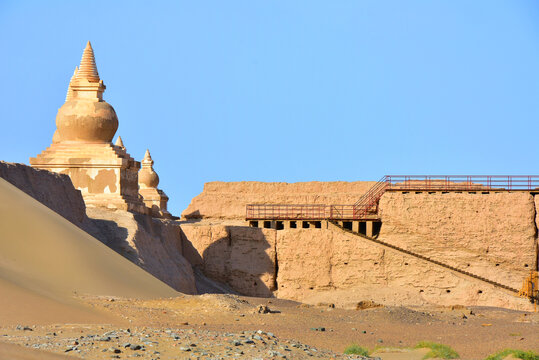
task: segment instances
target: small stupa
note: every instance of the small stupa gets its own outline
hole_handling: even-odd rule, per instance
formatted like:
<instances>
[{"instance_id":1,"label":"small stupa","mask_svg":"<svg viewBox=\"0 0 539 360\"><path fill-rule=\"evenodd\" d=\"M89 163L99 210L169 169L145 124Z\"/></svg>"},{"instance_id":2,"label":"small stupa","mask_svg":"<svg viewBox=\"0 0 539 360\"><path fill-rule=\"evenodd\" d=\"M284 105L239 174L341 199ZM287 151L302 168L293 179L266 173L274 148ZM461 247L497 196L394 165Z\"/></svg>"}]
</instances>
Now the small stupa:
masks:
<instances>
[{"instance_id":1,"label":"small stupa","mask_svg":"<svg viewBox=\"0 0 539 360\"><path fill-rule=\"evenodd\" d=\"M32 167L69 175L75 187L80 190L87 206L103 207L133 211L141 213L149 213L138 191L138 172L141 165L127 153L120 138L118 145L112 145L112 140L118 128L118 119L113 107L102 99L106 88L99 76L92 47L88 40L79 66L75 71L70 81L65 103L58 111L56 118L56 130L53 137L52 145L34 158L29 158Z\"/></svg>"},{"instance_id":2,"label":"small stupa","mask_svg":"<svg viewBox=\"0 0 539 360\"><path fill-rule=\"evenodd\" d=\"M168 196L161 190L157 188L159 181L159 177L153 168L154 161L152 159L149 150L147 150L142 161L142 167L139 173L139 192L143 198L144 203L150 210L152 216L156 217L171 218L171 214L167 210Z\"/></svg>"}]
</instances>

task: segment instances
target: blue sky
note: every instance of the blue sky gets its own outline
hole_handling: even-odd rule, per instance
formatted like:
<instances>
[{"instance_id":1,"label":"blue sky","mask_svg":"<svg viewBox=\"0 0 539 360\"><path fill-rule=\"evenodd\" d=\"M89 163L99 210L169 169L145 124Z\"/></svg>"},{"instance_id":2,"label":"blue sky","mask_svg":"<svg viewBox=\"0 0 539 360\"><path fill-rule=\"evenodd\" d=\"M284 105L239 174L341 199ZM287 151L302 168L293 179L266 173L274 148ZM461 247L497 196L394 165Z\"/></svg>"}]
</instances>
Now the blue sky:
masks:
<instances>
[{"instance_id":1,"label":"blue sky","mask_svg":"<svg viewBox=\"0 0 539 360\"><path fill-rule=\"evenodd\" d=\"M50 144L55 125L55 114L64 101L67 85L87 40L92 42L100 75L107 87L104 97L116 110L120 123L119 131L130 154L140 160L149 147L161 180L160 186L170 197L169 207L177 216L200 191L205 182L254 180L287 182L376 180L386 174L538 174L539 64L539 4L535 1L449 1L173 1L169 2L129 1L0 1L0 120L2 124L0 160L26 163Z\"/></svg>"}]
</instances>

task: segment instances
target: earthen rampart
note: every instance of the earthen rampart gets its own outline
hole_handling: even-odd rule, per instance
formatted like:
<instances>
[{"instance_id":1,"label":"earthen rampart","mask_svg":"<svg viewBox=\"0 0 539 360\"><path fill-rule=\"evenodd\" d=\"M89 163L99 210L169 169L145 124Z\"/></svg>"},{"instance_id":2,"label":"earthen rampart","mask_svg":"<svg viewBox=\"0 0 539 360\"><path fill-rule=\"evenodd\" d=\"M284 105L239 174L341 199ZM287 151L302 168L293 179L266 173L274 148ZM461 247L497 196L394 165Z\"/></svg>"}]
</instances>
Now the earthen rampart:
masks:
<instances>
[{"instance_id":1,"label":"earthen rampart","mask_svg":"<svg viewBox=\"0 0 539 360\"><path fill-rule=\"evenodd\" d=\"M194 275L190 264L182 255L182 246L179 225L172 221L154 218L150 216L124 211L115 211L99 208L86 208L80 191L74 188L69 176L37 169L21 164L0 162L0 177L4 179L67 219L117 252L178 291L191 294L196 293L196 289Z\"/></svg>"},{"instance_id":2,"label":"earthen rampart","mask_svg":"<svg viewBox=\"0 0 539 360\"><path fill-rule=\"evenodd\" d=\"M529 303L503 288L491 284L498 283L518 290L529 271L537 266L537 240L535 200L532 194L525 192L475 193L415 193L389 192L383 195L378 210L383 224L377 239L406 251L400 251L345 232L330 223L326 223L319 229L281 229L243 228L241 246L233 246L237 241L235 233L228 230L227 224L241 218L246 203L261 202L272 204L323 203L327 204L354 203L373 183L307 183L295 184L246 182L242 183L210 183L205 186L205 191L194 199L183 215L194 214L207 220L183 224L184 245L190 246L198 266L210 277L228 284L241 293L260 296L260 292L251 284L263 282L265 290L279 297L305 301L327 300L352 302L367 299L396 304L417 304L424 303L502 306L513 308L526 308ZM257 268L245 266L250 257L261 259ZM345 190L355 190L354 195L344 194ZM234 267L243 267L243 271L230 271ZM274 258L266 249L274 248ZM288 195L284 189L293 189Z\"/></svg>"},{"instance_id":3,"label":"earthen rampart","mask_svg":"<svg viewBox=\"0 0 539 360\"><path fill-rule=\"evenodd\" d=\"M310 182L288 183L283 182L271 183L247 181L245 182L210 182L205 184L202 193L192 199L191 203L182 214L182 218L195 219L205 218L222 219L245 219L245 205L250 204L352 204L372 186L375 182L366 181L350 182Z\"/></svg>"}]
</instances>

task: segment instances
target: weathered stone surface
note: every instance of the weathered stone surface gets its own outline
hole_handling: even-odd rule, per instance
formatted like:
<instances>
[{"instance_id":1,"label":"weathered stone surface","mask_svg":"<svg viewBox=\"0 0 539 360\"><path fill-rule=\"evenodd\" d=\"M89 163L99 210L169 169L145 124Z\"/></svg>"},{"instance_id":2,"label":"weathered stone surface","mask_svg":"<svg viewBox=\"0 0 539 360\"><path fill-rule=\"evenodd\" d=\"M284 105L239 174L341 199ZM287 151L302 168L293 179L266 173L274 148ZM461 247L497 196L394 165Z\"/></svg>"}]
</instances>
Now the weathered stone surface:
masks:
<instances>
[{"instance_id":1,"label":"weathered stone surface","mask_svg":"<svg viewBox=\"0 0 539 360\"><path fill-rule=\"evenodd\" d=\"M329 302L346 307L352 307L360 301L369 300L379 303L394 305L408 305L431 304L450 305L459 304L529 309L529 302L508 292L478 280L451 271L436 265L344 232L333 226L328 229L292 229L277 232L277 259L279 266L277 280L278 288L277 297L298 300L310 303Z\"/></svg>"},{"instance_id":2,"label":"weathered stone surface","mask_svg":"<svg viewBox=\"0 0 539 360\"><path fill-rule=\"evenodd\" d=\"M59 109L56 119L56 129L51 146L35 157L29 159L32 167L65 174L71 177L74 187L80 190L87 206L91 208L95 206L123 210L135 211L144 214L149 212L138 192L138 172L141 165L126 152L125 146L115 146L111 142L118 127L118 119L113 107L103 100L103 93L106 88L99 76L90 42L88 42L81 61L70 82L65 104Z\"/></svg>"},{"instance_id":3,"label":"weathered stone surface","mask_svg":"<svg viewBox=\"0 0 539 360\"><path fill-rule=\"evenodd\" d=\"M276 236L275 248L276 254L275 264L268 262L257 273L275 271L277 290L272 293L279 297L311 302L329 302L352 306L359 301L368 300L386 304L454 304L500 306L522 309L530 307L528 302L505 290L474 278L344 232L330 224L329 229L257 229ZM528 271L536 266L537 246L535 216L536 212L533 196L526 192L478 194L459 193L437 194L407 194L387 192L380 201L380 213L383 223L379 239L429 258L516 289L520 288ZM196 264L211 278L225 282L243 294L254 294L253 289L249 289L248 272L231 272L231 260L243 262L240 248L234 248L235 235L226 231L227 223L243 219L246 203L290 204L321 203L354 203L372 183L307 183L297 184L244 182L240 183L208 183L202 194L195 198L183 215L208 219L200 222L222 222L219 226L182 227L191 245L189 259ZM261 255L264 250L253 247L253 242L243 237L244 246ZM244 236L255 236L253 230L246 230Z\"/></svg>"},{"instance_id":4,"label":"weathered stone surface","mask_svg":"<svg viewBox=\"0 0 539 360\"><path fill-rule=\"evenodd\" d=\"M88 208L89 218L86 214L85 204L79 190L76 190L68 176L34 168L21 164L15 164L0 162L0 176L12 184L64 217L108 246L172 287L179 291L192 294L196 292L194 278L191 266L182 255L180 228L177 224L169 220L153 219L149 216L123 211L114 211L97 208Z\"/></svg>"},{"instance_id":5,"label":"weathered stone surface","mask_svg":"<svg viewBox=\"0 0 539 360\"><path fill-rule=\"evenodd\" d=\"M387 242L495 281L514 288L520 288L523 280L536 263L536 243L535 206L533 196L526 192L475 194L463 193L407 194L387 192L380 201L380 214L382 218L382 226L379 238Z\"/></svg>"},{"instance_id":6,"label":"weathered stone surface","mask_svg":"<svg viewBox=\"0 0 539 360\"><path fill-rule=\"evenodd\" d=\"M68 220L78 226L82 225L86 219L85 206L80 191L76 190L68 176L43 170L37 170L23 164L11 163L0 161L0 177L1 177L48 207Z\"/></svg>"},{"instance_id":7,"label":"weathered stone surface","mask_svg":"<svg viewBox=\"0 0 539 360\"><path fill-rule=\"evenodd\" d=\"M179 226L171 220L158 219L145 215L122 211L113 211L100 208L88 208L87 212L94 225L95 230L90 230L91 234L119 253L178 291L189 294L196 294L196 289L194 275L190 264L182 255L182 241Z\"/></svg>"},{"instance_id":8,"label":"weathered stone surface","mask_svg":"<svg viewBox=\"0 0 539 360\"><path fill-rule=\"evenodd\" d=\"M152 216L164 218L171 218L171 215L167 209L168 196L161 190L157 188L159 182L159 178L156 172L154 171L153 166L154 161L151 157L149 150L146 150L145 156L141 163L142 167L138 174L139 188L139 192L142 197L145 204L148 208Z\"/></svg>"},{"instance_id":9,"label":"weathered stone surface","mask_svg":"<svg viewBox=\"0 0 539 360\"><path fill-rule=\"evenodd\" d=\"M245 219L245 205L254 203L261 204L354 204L375 182L313 182L291 183L239 182L211 182L205 184L203 192L194 198L188 208L182 213L182 217L189 218Z\"/></svg>"},{"instance_id":10,"label":"weathered stone surface","mask_svg":"<svg viewBox=\"0 0 539 360\"><path fill-rule=\"evenodd\" d=\"M271 229L263 229L235 226L213 225L182 224L184 255L193 265L198 267L211 279L225 283L238 292L245 295L266 297L271 296L275 285L275 241L276 231Z\"/></svg>"}]
</instances>

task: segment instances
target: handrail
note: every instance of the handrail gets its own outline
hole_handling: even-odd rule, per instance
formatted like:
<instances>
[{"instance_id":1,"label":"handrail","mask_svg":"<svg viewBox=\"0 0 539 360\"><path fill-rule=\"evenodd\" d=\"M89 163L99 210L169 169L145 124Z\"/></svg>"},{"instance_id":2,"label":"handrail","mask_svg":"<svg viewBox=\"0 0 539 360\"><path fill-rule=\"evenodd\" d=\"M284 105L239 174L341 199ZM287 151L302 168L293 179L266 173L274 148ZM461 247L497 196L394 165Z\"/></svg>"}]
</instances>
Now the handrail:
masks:
<instances>
[{"instance_id":1,"label":"handrail","mask_svg":"<svg viewBox=\"0 0 539 360\"><path fill-rule=\"evenodd\" d=\"M276 220L280 219L317 220L331 219L342 220L358 220L370 218L377 213L379 201L386 191L440 191L444 192L457 191L485 192L492 191L539 191L539 175L386 175L378 181L352 205L300 204L247 204L246 209L246 219L271 219Z\"/></svg>"},{"instance_id":2,"label":"handrail","mask_svg":"<svg viewBox=\"0 0 539 360\"><path fill-rule=\"evenodd\" d=\"M362 238L393 249L406 254L413 256L422 260L426 261L462 274L479 280L515 293L519 293L519 290L486 278L455 267L453 266L428 257L406 249L400 247L375 238L369 237L362 234L357 233L345 228L330 220L330 223L342 230Z\"/></svg>"}]
</instances>

